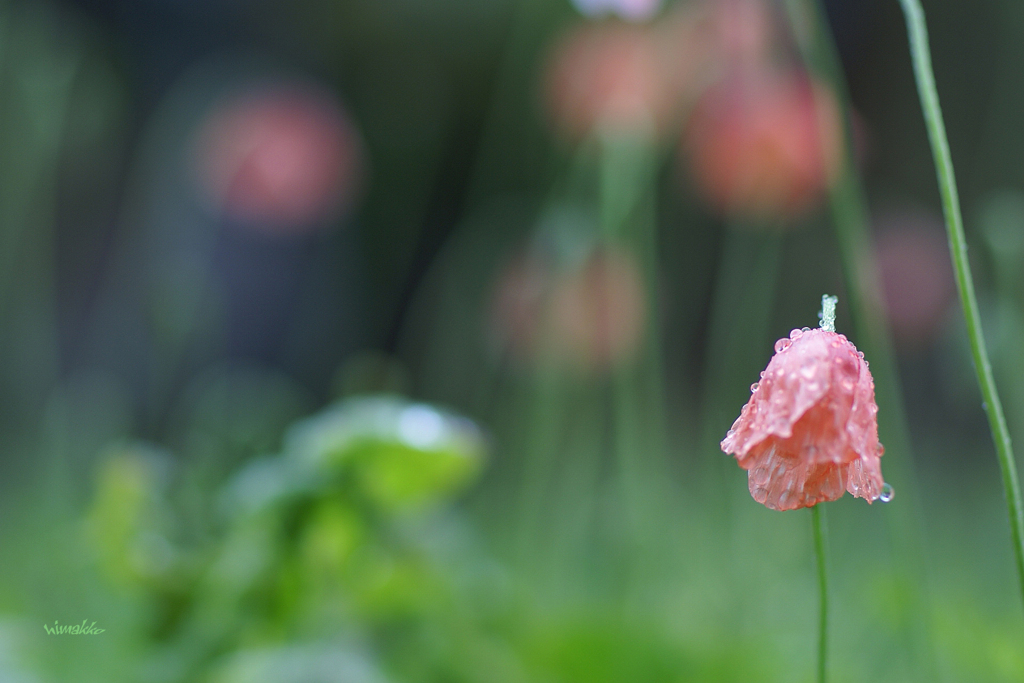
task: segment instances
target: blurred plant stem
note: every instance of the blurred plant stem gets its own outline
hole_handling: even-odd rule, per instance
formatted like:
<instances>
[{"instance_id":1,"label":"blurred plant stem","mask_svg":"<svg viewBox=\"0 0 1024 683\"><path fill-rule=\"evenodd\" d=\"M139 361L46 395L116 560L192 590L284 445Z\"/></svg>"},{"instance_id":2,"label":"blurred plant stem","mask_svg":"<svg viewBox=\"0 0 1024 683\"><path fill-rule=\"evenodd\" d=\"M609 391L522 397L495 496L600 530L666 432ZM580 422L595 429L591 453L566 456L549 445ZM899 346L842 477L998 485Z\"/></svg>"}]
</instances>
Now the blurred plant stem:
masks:
<instances>
[{"instance_id":1,"label":"blurred plant stem","mask_svg":"<svg viewBox=\"0 0 1024 683\"><path fill-rule=\"evenodd\" d=\"M599 221L602 239L612 249L624 244L634 252L640 237L656 230L649 215L640 215L640 206L651 201L649 186L652 180L653 153L651 144L646 135L631 136L611 132L600 135L599 186ZM613 422L615 448L628 515L636 516L641 503L644 474L639 458L640 447L637 430L637 398L634 394L638 377L637 368L625 359L616 359L610 369L612 374ZM650 306L655 294L649 287L652 278L646 277L649 319L655 317L657 309ZM601 296L609 302L614 293L605 291ZM644 273L651 272L653 264L644 263ZM600 330L601 335L610 336L614 330ZM637 531L641 526L634 517L633 523ZM612 320L603 320L601 324L612 324Z\"/></svg>"},{"instance_id":2,"label":"blurred plant stem","mask_svg":"<svg viewBox=\"0 0 1024 683\"><path fill-rule=\"evenodd\" d=\"M735 485L746 473L736 467L732 459L721 452L720 442L738 414L737 410L749 397L748 385L770 358L771 344L769 329L777 295L782 258L783 235L775 226L747 226L736 223L726 226L710 302L699 417L700 431L696 433L699 471L692 478L703 490L688 490L706 507L709 521L714 519L730 542L722 545L721 570L730 590L739 590L742 582L738 563L742 561L739 549L734 541L738 532L734 519L740 509L737 500L750 497L746 490ZM741 628L746 616L737 610L730 617L733 628Z\"/></svg>"},{"instance_id":3,"label":"blurred plant stem","mask_svg":"<svg viewBox=\"0 0 1024 683\"><path fill-rule=\"evenodd\" d=\"M1021 592L1024 598L1024 521L1020 489L1009 433L986 349L967 251L954 172L932 68L927 30L923 10L918 0L900 0L906 20L915 78L934 159L958 290L963 309L976 373L998 458L1007 504L1009 521Z\"/></svg>"},{"instance_id":4,"label":"blurred plant stem","mask_svg":"<svg viewBox=\"0 0 1024 683\"><path fill-rule=\"evenodd\" d=\"M701 452L706 454L704 481L713 481L714 499L722 509L718 512L728 517L734 488L726 483L726 473L734 468L718 446L736 415L736 406L745 394L747 384L767 362L770 352L766 353L770 320L774 307L781 264L783 239L780 232L734 225L726 229L715 285L712 293L703 386L700 444Z\"/></svg>"},{"instance_id":5,"label":"blurred plant stem","mask_svg":"<svg viewBox=\"0 0 1024 683\"><path fill-rule=\"evenodd\" d=\"M820 597L818 658L817 683L826 683L828 644L828 588L826 554L827 550L825 515L821 504L811 507L814 543L817 566Z\"/></svg>"},{"instance_id":6,"label":"blurred plant stem","mask_svg":"<svg viewBox=\"0 0 1024 683\"><path fill-rule=\"evenodd\" d=\"M565 394L564 390L565 379L555 364L543 359L527 390L530 395L528 400L529 406L522 411L527 416L529 433L523 447L524 465L520 485L516 527L517 537L515 551L520 564L527 562L537 553L537 536L540 531L546 499L550 495L555 459L564 416Z\"/></svg>"},{"instance_id":7,"label":"blurred plant stem","mask_svg":"<svg viewBox=\"0 0 1024 683\"><path fill-rule=\"evenodd\" d=\"M653 546L645 536L658 527L652 516L660 509L666 492L659 488L665 480L665 400L657 283L657 222L654 213L656 178L659 156L653 129L599 130L599 222L603 240L609 248L624 247L637 255L642 267L646 314L643 342L636 358L615 359L612 368L612 426L626 519L626 594L633 594L649 571L651 558L646 551ZM604 295L610 305L613 292ZM611 337L614 331L608 330L603 333Z\"/></svg>"}]
</instances>

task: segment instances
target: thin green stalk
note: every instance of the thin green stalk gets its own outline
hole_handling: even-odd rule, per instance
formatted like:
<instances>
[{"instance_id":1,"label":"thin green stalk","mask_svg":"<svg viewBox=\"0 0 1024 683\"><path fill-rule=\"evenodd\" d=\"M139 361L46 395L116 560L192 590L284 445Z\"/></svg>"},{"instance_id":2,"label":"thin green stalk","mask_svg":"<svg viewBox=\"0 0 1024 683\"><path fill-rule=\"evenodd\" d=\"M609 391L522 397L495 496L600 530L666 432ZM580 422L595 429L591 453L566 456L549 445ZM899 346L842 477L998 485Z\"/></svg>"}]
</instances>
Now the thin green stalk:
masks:
<instances>
[{"instance_id":1,"label":"thin green stalk","mask_svg":"<svg viewBox=\"0 0 1024 683\"><path fill-rule=\"evenodd\" d=\"M927 31L922 8L918 0L900 0L907 22L910 48L917 87L935 163L950 247L959 294L962 304L976 373L998 458L1004 487L1012 539L1021 591L1024 599L1024 521L1019 483L1009 433L986 350L967 252L955 177L932 68Z\"/></svg>"},{"instance_id":2,"label":"thin green stalk","mask_svg":"<svg viewBox=\"0 0 1024 683\"><path fill-rule=\"evenodd\" d=\"M609 247L624 245L634 248L637 213L643 202L653 175L650 138L642 133L627 135L610 131L597 131L600 154L599 179L599 218L602 238ZM647 502L644 481L649 472L641 460L640 430L637 408L637 390L638 368L632 363L619 361L611 370L613 447L620 473L629 544L625 555L631 559L627 577L627 587L634 583L636 563L641 548L639 543L644 527L642 522Z\"/></svg>"},{"instance_id":3,"label":"thin green stalk","mask_svg":"<svg viewBox=\"0 0 1024 683\"><path fill-rule=\"evenodd\" d=\"M767 361L765 349L771 349L770 322L775 305L783 254L783 236L777 231L757 232L732 225L725 232L723 248L711 297L711 312L706 345L708 349L704 372L700 419L702 427L699 448L705 454L702 487L710 486L713 501L721 507L720 513L728 520L732 487L726 483L725 459L718 445L735 417L735 405L749 399L747 387Z\"/></svg>"},{"instance_id":4,"label":"thin green stalk","mask_svg":"<svg viewBox=\"0 0 1024 683\"><path fill-rule=\"evenodd\" d=\"M564 378L549 357L541 359L544 366L531 379L527 387L531 411L519 494L515 551L520 564L534 568L541 554L537 535L545 522L545 498L550 490L559 440L564 424L566 403Z\"/></svg>"},{"instance_id":5,"label":"thin green stalk","mask_svg":"<svg viewBox=\"0 0 1024 683\"><path fill-rule=\"evenodd\" d=\"M828 599L825 530L824 514L819 503L811 508L815 551L817 562L820 596L819 640L818 647L818 683L826 683L827 649Z\"/></svg>"}]
</instances>

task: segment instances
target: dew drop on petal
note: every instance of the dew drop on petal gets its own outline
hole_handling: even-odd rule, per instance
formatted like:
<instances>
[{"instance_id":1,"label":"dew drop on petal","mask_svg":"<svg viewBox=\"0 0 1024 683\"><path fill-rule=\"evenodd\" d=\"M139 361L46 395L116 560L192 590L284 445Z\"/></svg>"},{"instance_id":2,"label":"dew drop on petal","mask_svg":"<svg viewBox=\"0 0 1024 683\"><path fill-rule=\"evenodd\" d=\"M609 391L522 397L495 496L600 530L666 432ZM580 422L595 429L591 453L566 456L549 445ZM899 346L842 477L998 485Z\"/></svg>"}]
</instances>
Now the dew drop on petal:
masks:
<instances>
[{"instance_id":1,"label":"dew drop on petal","mask_svg":"<svg viewBox=\"0 0 1024 683\"><path fill-rule=\"evenodd\" d=\"M776 353L780 353L785 350L790 346L792 342L788 338L783 338L776 341L774 348Z\"/></svg>"},{"instance_id":2,"label":"dew drop on petal","mask_svg":"<svg viewBox=\"0 0 1024 683\"><path fill-rule=\"evenodd\" d=\"M753 393L757 391L759 387L759 383L756 382L751 385L750 386L750 391Z\"/></svg>"},{"instance_id":3,"label":"dew drop on petal","mask_svg":"<svg viewBox=\"0 0 1024 683\"><path fill-rule=\"evenodd\" d=\"M795 340L801 337L804 332L800 329L792 329L789 335L790 339Z\"/></svg>"},{"instance_id":4,"label":"dew drop on petal","mask_svg":"<svg viewBox=\"0 0 1024 683\"><path fill-rule=\"evenodd\" d=\"M893 500L894 496L894 489L891 485L887 483L883 483L878 499L879 500L884 503L887 503Z\"/></svg>"},{"instance_id":5,"label":"dew drop on petal","mask_svg":"<svg viewBox=\"0 0 1024 683\"><path fill-rule=\"evenodd\" d=\"M809 332L810 330L810 328L808 327L804 327L800 330L803 332Z\"/></svg>"}]
</instances>

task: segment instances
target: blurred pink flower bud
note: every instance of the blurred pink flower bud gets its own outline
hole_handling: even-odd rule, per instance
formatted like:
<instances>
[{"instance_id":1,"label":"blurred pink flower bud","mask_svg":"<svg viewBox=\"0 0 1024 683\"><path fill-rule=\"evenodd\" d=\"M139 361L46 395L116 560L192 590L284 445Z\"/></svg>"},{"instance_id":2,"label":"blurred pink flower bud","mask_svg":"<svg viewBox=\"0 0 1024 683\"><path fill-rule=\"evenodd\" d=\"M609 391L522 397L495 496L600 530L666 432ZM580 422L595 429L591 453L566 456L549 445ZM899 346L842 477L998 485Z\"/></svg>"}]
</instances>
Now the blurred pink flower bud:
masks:
<instances>
[{"instance_id":1,"label":"blurred pink flower bud","mask_svg":"<svg viewBox=\"0 0 1024 683\"><path fill-rule=\"evenodd\" d=\"M910 210L883 214L876 223L875 248L889 320L895 337L902 345L912 347L927 343L938 330L955 295L955 284L945 230L940 216Z\"/></svg>"},{"instance_id":2,"label":"blurred pink flower bud","mask_svg":"<svg viewBox=\"0 0 1024 683\"><path fill-rule=\"evenodd\" d=\"M559 271L533 253L518 257L507 266L500 276L493 302L493 326L500 343L519 359L531 362L546 358L587 371L602 371L636 353L642 340L646 318L646 302L642 276L637 263L630 253L622 250L606 248L593 252L586 260L566 271Z\"/></svg>"},{"instance_id":3,"label":"blurred pink flower bud","mask_svg":"<svg viewBox=\"0 0 1024 683\"><path fill-rule=\"evenodd\" d=\"M308 230L339 216L353 200L361 179L361 146L358 135L340 105L324 93L288 85L255 90L227 98L216 104L195 136L194 149L199 181L216 208L229 217L270 232L296 232Z\"/></svg>"},{"instance_id":4,"label":"blurred pink flower bud","mask_svg":"<svg viewBox=\"0 0 1024 683\"><path fill-rule=\"evenodd\" d=\"M492 328L498 344L519 360L530 359L536 355L542 335L544 312L555 274L552 264L533 250L527 250L510 261L500 273L491 303Z\"/></svg>"},{"instance_id":5,"label":"blurred pink flower bud","mask_svg":"<svg viewBox=\"0 0 1024 683\"><path fill-rule=\"evenodd\" d=\"M753 69L768 63L776 29L771 13L763 0L698 0L675 5L672 11L654 27L666 96L671 103L672 113L681 120L708 86L718 81L726 74Z\"/></svg>"},{"instance_id":6,"label":"blurred pink flower bud","mask_svg":"<svg viewBox=\"0 0 1024 683\"><path fill-rule=\"evenodd\" d=\"M735 456L740 467L748 471L748 489L755 500L774 510L791 510L837 499L846 491L869 502L890 496L881 474L880 459L884 450L878 440L876 406L873 380L864 357L845 336L821 329L810 330L803 328L776 342L774 355L758 382L751 387L752 395L720 446L724 452Z\"/></svg>"},{"instance_id":7,"label":"blurred pink flower bud","mask_svg":"<svg viewBox=\"0 0 1024 683\"><path fill-rule=\"evenodd\" d=\"M694 181L711 204L724 213L754 220L766 220L796 216L810 209L829 187L837 175L842 152L841 115L836 99L825 86L792 74L759 70L739 72L705 92L691 116L685 132L684 143Z\"/></svg>"},{"instance_id":8,"label":"blurred pink flower bud","mask_svg":"<svg viewBox=\"0 0 1024 683\"><path fill-rule=\"evenodd\" d=\"M597 252L577 271L562 281L553 293L550 312L550 321L553 340L569 359L591 369L603 369L635 354L639 347L646 318L645 293L639 268L634 258L627 251L606 249Z\"/></svg>"},{"instance_id":9,"label":"blurred pink flower bud","mask_svg":"<svg viewBox=\"0 0 1024 683\"><path fill-rule=\"evenodd\" d=\"M599 126L628 131L664 125L671 105L661 78L659 56L649 28L611 22L602 24L589 24L578 27L562 37L556 46L546 71L546 99L551 116L558 128L573 137L583 137Z\"/></svg>"}]
</instances>

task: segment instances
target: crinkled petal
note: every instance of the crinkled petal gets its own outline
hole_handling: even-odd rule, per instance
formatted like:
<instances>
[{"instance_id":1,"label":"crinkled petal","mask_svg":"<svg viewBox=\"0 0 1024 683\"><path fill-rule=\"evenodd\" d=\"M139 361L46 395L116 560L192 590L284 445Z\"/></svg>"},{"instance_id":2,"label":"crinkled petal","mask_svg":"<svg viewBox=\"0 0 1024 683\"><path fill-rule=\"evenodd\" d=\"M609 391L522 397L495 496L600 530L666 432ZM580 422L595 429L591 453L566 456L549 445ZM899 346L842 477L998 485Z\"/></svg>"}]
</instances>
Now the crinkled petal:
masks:
<instances>
[{"instance_id":1,"label":"crinkled petal","mask_svg":"<svg viewBox=\"0 0 1024 683\"><path fill-rule=\"evenodd\" d=\"M828 360L830 348L827 340L815 331L803 332L795 329L792 334L793 340L785 339L779 341L776 346L780 351L772 358L751 398L723 444L723 450L742 456L751 448L771 435L787 438L792 435L793 426L808 409L823 398L830 388L831 376Z\"/></svg>"},{"instance_id":2,"label":"crinkled petal","mask_svg":"<svg viewBox=\"0 0 1024 683\"><path fill-rule=\"evenodd\" d=\"M740 467L748 470L749 489L754 499L776 510L796 509L839 498L847 491L870 502L878 498L883 484L879 460L883 451L877 436L877 409L872 378L862 354L841 334L820 330L794 331L790 338L777 341L776 352L740 415L721 444L724 452L734 454Z\"/></svg>"}]
</instances>

